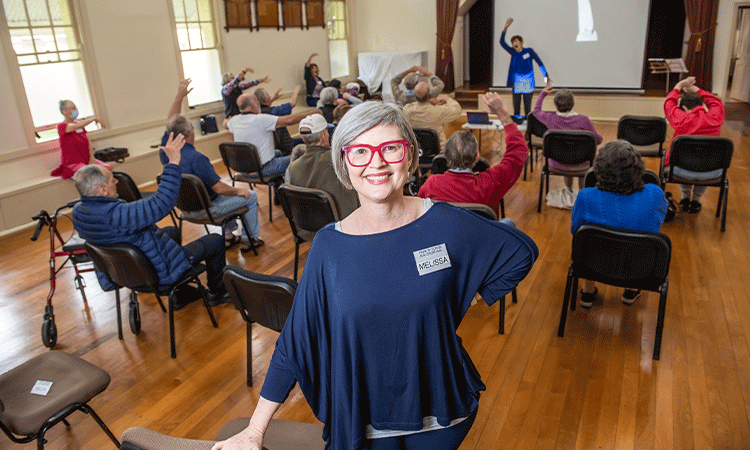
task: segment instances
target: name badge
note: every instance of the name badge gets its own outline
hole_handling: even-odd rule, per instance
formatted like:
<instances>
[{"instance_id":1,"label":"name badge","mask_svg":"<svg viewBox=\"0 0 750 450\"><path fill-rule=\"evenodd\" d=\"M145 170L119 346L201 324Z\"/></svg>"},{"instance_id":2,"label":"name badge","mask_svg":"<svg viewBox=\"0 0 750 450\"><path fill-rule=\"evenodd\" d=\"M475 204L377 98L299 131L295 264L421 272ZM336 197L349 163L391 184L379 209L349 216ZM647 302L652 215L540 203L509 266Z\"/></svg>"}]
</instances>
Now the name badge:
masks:
<instances>
[{"instance_id":1,"label":"name badge","mask_svg":"<svg viewBox=\"0 0 750 450\"><path fill-rule=\"evenodd\" d=\"M437 271L450 268L451 264L446 245L444 243L439 245L427 248L413 252L417 268L420 276L422 276Z\"/></svg>"},{"instance_id":2,"label":"name badge","mask_svg":"<svg viewBox=\"0 0 750 450\"><path fill-rule=\"evenodd\" d=\"M525 53L523 56L523 59L527 59L531 56L530 55L529 53Z\"/></svg>"}]
</instances>

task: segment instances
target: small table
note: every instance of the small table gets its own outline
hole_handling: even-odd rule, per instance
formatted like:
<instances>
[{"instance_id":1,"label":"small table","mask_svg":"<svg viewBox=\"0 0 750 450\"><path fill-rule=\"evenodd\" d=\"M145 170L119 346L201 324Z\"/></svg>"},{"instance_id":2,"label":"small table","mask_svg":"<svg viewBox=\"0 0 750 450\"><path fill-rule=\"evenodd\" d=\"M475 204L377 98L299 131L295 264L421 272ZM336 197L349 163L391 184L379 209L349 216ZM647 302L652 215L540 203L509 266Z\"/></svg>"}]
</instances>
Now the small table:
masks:
<instances>
[{"instance_id":1,"label":"small table","mask_svg":"<svg viewBox=\"0 0 750 450\"><path fill-rule=\"evenodd\" d=\"M504 132L504 128L500 121L501 120L490 120L491 124L476 124L466 123L462 125L462 129L475 130L479 130L478 146L478 150L481 155L482 130L490 130L495 131L499 130Z\"/></svg>"}]
</instances>

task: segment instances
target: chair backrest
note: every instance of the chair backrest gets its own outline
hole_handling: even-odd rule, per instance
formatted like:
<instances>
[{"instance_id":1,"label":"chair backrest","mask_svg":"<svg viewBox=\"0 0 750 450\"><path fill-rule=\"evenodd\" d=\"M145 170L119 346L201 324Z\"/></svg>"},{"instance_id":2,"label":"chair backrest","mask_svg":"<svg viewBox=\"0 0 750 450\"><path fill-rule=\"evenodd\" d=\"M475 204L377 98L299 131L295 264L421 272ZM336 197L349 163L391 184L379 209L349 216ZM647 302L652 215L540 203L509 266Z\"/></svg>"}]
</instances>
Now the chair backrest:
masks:
<instances>
[{"instance_id":1,"label":"chair backrest","mask_svg":"<svg viewBox=\"0 0 750 450\"><path fill-rule=\"evenodd\" d=\"M124 243L112 244L93 244L87 241L83 246L97 269L104 274L114 284L121 287L134 288L148 287L155 291L159 284L158 275L151 262L139 248L131 244Z\"/></svg>"},{"instance_id":2,"label":"chair backrest","mask_svg":"<svg viewBox=\"0 0 750 450\"><path fill-rule=\"evenodd\" d=\"M596 137L592 132L579 130L548 130L544 135L543 153L546 158L551 159L561 164L567 164L574 165L589 162L593 165L593 160L596 154L597 148Z\"/></svg>"},{"instance_id":3,"label":"chair backrest","mask_svg":"<svg viewBox=\"0 0 750 450\"><path fill-rule=\"evenodd\" d=\"M182 173L180 190L176 205L181 211L191 212L200 211L204 211L210 216L209 210L211 205L211 201L206 187L200 178L194 175Z\"/></svg>"},{"instance_id":4,"label":"chair backrest","mask_svg":"<svg viewBox=\"0 0 750 450\"><path fill-rule=\"evenodd\" d=\"M470 203L452 202L448 202L449 204L471 211L475 212L481 216L493 221L497 221L498 219L496 213L488 206L484 204L478 203Z\"/></svg>"},{"instance_id":5,"label":"chair backrest","mask_svg":"<svg viewBox=\"0 0 750 450\"><path fill-rule=\"evenodd\" d=\"M433 129L423 128L414 128L414 132L418 141L418 145L422 152L421 156L434 156L441 152L440 143L437 133Z\"/></svg>"},{"instance_id":6,"label":"chair backrest","mask_svg":"<svg viewBox=\"0 0 750 450\"><path fill-rule=\"evenodd\" d=\"M259 172L262 168L260 157L257 148L253 144L241 142L222 142L219 146L221 157L231 176L231 171L242 173L254 173Z\"/></svg>"},{"instance_id":7,"label":"chair backrest","mask_svg":"<svg viewBox=\"0 0 750 450\"><path fill-rule=\"evenodd\" d=\"M278 190L279 200L288 219L293 233L296 237L305 241L311 241L317 232L327 224L340 220L335 204L331 196L323 190L284 184Z\"/></svg>"},{"instance_id":8,"label":"chair backrest","mask_svg":"<svg viewBox=\"0 0 750 450\"><path fill-rule=\"evenodd\" d=\"M642 289L657 291L667 278L671 257L671 242L668 236L661 233L630 230L591 224L585 224L578 228L573 236L572 245L572 262L576 277L602 282L611 285L635 289Z\"/></svg>"},{"instance_id":9,"label":"chair backrest","mask_svg":"<svg viewBox=\"0 0 750 450\"><path fill-rule=\"evenodd\" d=\"M665 119L661 117L651 116L640 116L626 115L621 117L618 123L617 135L617 139L625 140L633 145L640 146L644 146L656 144L661 144L666 140L667 123Z\"/></svg>"},{"instance_id":10,"label":"chair backrest","mask_svg":"<svg viewBox=\"0 0 750 450\"><path fill-rule=\"evenodd\" d=\"M547 126L538 120L533 114L534 113L529 113L527 117L527 126L525 135L527 142L530 142L532 136L543 137L548 130Z\"/></svg>"},{"instance_id":11,"label":"chair backrest","mask_svg":"<svg viewBox=\"0 0 750 450\"><path fill-rule=\"evenodd\" d=\"M670 166L677 167L694 172L708 172L720 169L727 169L730 165L733 152L733 142L728 138L712 136L703 136L681 135L672 140L669 159Z\"/></svg>"},{"instance_id":12,"label":"chair backrest","mask_svg":"<svg viewBox=\"0 0 750 450\"><path fill-rule=\"evenodd\" d=\"M661 188L662 186L661 180L658 175L654 172L650 170L645 170L642 176L643 184L653 184ZM586 174L584 183L584 187L595 187L597 181L596 176L592 167Z\"/></svg>"},{"instance_id":13,"label":"chair backrest","mask_svg":"<svg viewBox=\"0 0 750 450\"><path fill-rule=\"evenodd\" d=\"M127 173L113 171L112 173L117 182L116 186L118 197L128 202L136 201L142 199L142 196L137 186L131 177Z\"/></svg>"},{"instance_id":14,"label":"chair backrest","mask_svg":"<svg viewBox=\"0 0 750 450\"><path fill-rule=\"evenodd\" d=\"M229 265L224 268L223 280L227 290L235 305L246 322L256 322L261 325L276 331L281 331L291 309L297 285L295 281L287 278L260 274L243 269L237 266Z\"/></svg>"},{"instance_id":15,"label":"chair backrest","mask_svg":"<svg viewBox=\"0 0 750 450\"><path fill-rule=\"evenodd\" d=\"M439 154L434 157L432 161L431 171L433 175L436 174L442 174L446 172L448 168L447 158L443 154Z\"/></svg>"}]
</instances>

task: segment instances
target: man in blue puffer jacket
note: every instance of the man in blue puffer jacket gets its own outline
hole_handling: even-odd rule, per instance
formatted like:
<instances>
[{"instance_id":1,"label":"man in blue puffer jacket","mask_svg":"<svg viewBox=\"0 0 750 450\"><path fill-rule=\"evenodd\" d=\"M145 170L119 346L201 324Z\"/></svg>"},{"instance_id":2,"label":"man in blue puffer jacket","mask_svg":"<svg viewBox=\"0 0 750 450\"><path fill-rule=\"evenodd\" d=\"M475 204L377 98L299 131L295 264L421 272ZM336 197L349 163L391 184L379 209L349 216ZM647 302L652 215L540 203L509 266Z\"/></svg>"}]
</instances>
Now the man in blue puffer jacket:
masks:
<instances>
[{"instance_id":1,"label":"man in blue puffer jacket","mask_svg":"<svg viewBox=\"0 0 750 450\"><path fill-rule=\"evenodd\" d=\"M208 234L182 247L174 240L179 233L175 227L157 228L156 223L167 215L176 204L179 193L182 171L179 165L184 136L170 136L165 146L160 147L168 155L168 164L164 165L161 181L156 194L145 199L129 203L118 198L116 187L117 181L108 169L94 165L87 165L78 170L73 177L77 189L81 195L81 202L75 206L72 213L74 226L82 238L95 244L128 243L137 246L152 263L162 284L171 284L178 280L192 265L204 261L207 267L208 287L211 293L211 303L216 304L225 298L225 289L222 282L222 270L226 264L223 237L217 234ZM112 290L116 287L97 269L96 274L103 290Z\"/></svg>"}]
</instances>

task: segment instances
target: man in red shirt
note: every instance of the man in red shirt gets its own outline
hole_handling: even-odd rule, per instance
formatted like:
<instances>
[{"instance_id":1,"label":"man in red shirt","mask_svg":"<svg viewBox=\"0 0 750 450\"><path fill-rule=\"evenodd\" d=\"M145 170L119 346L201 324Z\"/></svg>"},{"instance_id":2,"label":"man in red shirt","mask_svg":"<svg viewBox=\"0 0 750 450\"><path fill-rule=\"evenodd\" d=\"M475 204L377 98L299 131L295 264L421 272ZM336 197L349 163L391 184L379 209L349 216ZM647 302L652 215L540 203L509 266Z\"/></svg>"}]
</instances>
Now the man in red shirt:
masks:
<instances>
[{"instance_id":1,"label":"man in red shirt","mask_svg":"<svg viewBox=\"0 0 750 450\"><path fill-rule=\"evenodd\" d=\"M695 86L695 77L689 77L678 82L665 100L664 109L666 118L675 131L673 136L686 135L693 135L716 136L720 135L720 130L725 118L723 103L714 95ZM680 204L683 210L692 213L696 213L701 210L700 198L705 191L706 186L681 185L682 198ZM675 167L675 174L692 179L711 179L720 175L722 169L713 172L701 173L691 172ZM665 165L669 165L669 153L667 153Z\"/></svg>"},{"instance_id":2,"label":"man in red shirt","mask_svg":"<svg viewBox=\"0 0 750 450\"><path fill-rule=\"evenodd\" d=\"M444 173L430 176L420 189L418 196L422 198L431 198L435 200L485 204L497 213L500 201L506 193L518 179L529 151L524 138L497 94L490 92L483 96L489 113L496 114L504 127L506 135L506 151L501 162L483 172L475 173L472 168L479 157L476 138L468 131L457 131L447 140L444 151L448 164L449 170Z\"/></svg>"}]
</instances>

